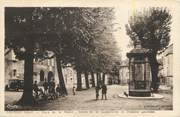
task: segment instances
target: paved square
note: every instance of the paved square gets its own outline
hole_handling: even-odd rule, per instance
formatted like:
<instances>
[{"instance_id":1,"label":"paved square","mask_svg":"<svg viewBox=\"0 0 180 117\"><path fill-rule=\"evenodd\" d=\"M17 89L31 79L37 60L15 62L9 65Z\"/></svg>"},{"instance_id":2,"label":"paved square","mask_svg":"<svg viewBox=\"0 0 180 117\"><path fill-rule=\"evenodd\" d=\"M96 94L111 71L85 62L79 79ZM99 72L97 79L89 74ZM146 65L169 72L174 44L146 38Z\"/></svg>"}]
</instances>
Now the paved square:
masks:
<instances>
[{"instance_id":1,"label":"paved square","mask_svg":"<svg viewBox=\"0 0 180 117\"><path fill-rule=\"evenodd\" d=\"M127 91L128 87L126 86L112 85L108 85L107 88L108 88L107 93L107 100L101 100L101 90L100 93L100 99L96 101L95 98L95 89L93 88L89 88L91 89L76 92L76 95L72 95L72 89L68 89L69 93L70 94L66 97L62 97L55 100L51 101L44 105L40 105L37 107L33 107L32 110L172 110L172 91L168 90L160 90L160 93L158 93L164 96L164 98L163 99L153 100L149 100L141 99L143 100L131 99L127 99L121 98L117 95L122 93L125 91ZM23 92L6 92L5 95L5 101L7 105L7 103L11 103L16 100L17 100L21 97L22 93Z\"/></svg>"}]
</instances>

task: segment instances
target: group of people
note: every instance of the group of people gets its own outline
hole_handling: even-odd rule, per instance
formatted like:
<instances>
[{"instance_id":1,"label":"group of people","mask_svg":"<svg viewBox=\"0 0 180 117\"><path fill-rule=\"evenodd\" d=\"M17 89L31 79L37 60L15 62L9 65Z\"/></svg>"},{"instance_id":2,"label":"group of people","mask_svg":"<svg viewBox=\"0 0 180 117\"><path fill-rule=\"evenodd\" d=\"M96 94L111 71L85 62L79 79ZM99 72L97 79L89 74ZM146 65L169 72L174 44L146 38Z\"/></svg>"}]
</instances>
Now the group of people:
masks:
<instances>
[{"instance_id":1,"label":"group of people","mask_svg":"<svg viewBox=\"0 0 180 117\"><path fill-rule=\"evenodd\" d=\"M35 97L38 98L39 98L40 95L42 95L46 97L48 96L49 97L52 99L53 99L60 96L66 96L64 95L65 93L64 94L63 89L61 89L59 84L56 86L54 79L52 80L49 82L48 83L45 79L45 82L43 84L43 89L39 88L36 80L33 85L33 90L35 94ZM95 87L96 95L96 100L100 99L99 98L99 91L102 90L102 98L101 98L103 101L104 97L106 101L107 99L107 86L104 84L100 85L98 85ZM75 88L73 85L73 95L75 95Z\"/></svg>"},{"instance_id":2,"label":"group of people","mask_svg":"<svg viewBox=\"0 0 180 117\"><path fill-rule=\"evenodd\" d=\"M40 95L49 96L51 100L52 99L53 99L60 96L65 96L62 94L64 94L62 90L61 89L59 84L58 83L56 87L56 85L54 79L52 80L49 82L48 83L45 79L45 82L43 84L43 89L38 87L37 81L34 82L33 86L33 90L35 93L35 97L38 98L39 98Z\"/></svg>"},{"instance_id":3,"label":"group of people","mask_svg":"<svg viewBox=\"0 0 180 117\"><path fill-rule=\"evenodd\" d=\"M102 84L102 86L99 85L95 87L96 95L96 100L100 99L99 98L99 91L102 90L102 98L101 99L103 100L105 96L105 100L107 100L107 94L106 96L107 92L107 86L104 84Z\"/></svg>"}]
</instances>

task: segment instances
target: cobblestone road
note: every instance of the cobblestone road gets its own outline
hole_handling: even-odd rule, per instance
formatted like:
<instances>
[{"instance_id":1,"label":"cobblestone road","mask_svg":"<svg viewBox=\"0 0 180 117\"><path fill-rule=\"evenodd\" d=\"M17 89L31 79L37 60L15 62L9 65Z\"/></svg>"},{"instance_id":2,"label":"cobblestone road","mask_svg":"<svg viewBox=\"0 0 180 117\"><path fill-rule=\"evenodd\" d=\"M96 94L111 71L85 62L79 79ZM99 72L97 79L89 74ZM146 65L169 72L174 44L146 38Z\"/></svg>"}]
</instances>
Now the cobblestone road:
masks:
<instances>
[{"instance_id":1,"label":"cobblestone road","mask_svg":"<svg viewBox=\"0 0 180 117\"><path fill-rule=\"evenodd\" d=\"M120 94L127 90L127 86L111 85L109 85L107 86L108 90L108 99L106 100L101 100L101 99L96 101L95 98L95 89L93 88L86 90L76 92L76 95L72 95L72 89L69 89L69 95L66 97L62 97L48 103L42 106L38 107L34 107L35 110L145 110L171 110L172 108L172 95L171 91L160 91L159 95L160 94L164 96L164 98L163 99L153 100L148 100L126 99L118 97L118 94ZM11 98L13 97L20 98L20 97L22 93L18 93L6 92L5 96L6 102L7 103L11 102L9 101L13 102ZM17 96L12 96L15 95Z\"/></svg>"}]
</instances>

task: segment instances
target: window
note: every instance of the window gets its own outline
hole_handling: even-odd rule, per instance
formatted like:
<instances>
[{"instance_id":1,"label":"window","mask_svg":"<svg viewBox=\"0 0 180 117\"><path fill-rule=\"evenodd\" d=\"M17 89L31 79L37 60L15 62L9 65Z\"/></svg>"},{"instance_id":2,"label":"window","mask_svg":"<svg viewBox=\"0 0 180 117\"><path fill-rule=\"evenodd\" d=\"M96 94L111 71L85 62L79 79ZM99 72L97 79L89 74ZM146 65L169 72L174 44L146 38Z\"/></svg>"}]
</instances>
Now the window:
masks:
<instances>
[{"instance_id":1,"label":"window","mask_svg":"<svg viewBox=\"0 0 180 117\"><path fill-rule=\"evenodd\" d=\"M13 76L16 76L17 70L15 68L13 71Z\"/></svg>"},{"instance_id":2,"label":"window","mask_svg":"<svg viewBox=\"0 0 180 117\"><path fill-rule=\"evenodd\" d=\"M40 72L40 81L44 81L44 71L42 69Z\"/></svg>"}]
</instances>

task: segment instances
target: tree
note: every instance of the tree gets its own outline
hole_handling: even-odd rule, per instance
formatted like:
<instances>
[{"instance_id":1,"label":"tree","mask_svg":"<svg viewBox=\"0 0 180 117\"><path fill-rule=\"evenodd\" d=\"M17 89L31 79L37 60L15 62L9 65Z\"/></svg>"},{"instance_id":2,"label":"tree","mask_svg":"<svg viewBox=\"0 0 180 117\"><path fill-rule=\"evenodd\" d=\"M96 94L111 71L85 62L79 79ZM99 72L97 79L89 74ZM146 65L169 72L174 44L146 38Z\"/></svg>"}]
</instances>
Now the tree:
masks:
<instances>
[{"instance_id":1,"label":"tree","mask_svg":"<svg viewBox=\"0 0 180 117\"><path fill-rule=\"evenodd\" d=\"M5 39L6 37L5 44L6 48L13 49L16 55L16 58L20 59L25 61L24 68L24 88L22 97L18 102L19 104L24 105L31 105L35 104L35 102L32 94L33 72L33 60L36 59L44 59L49 58L47 53L49 53L46 51L52 51L53 46L55 45L54 43L58 44L56 48L53 51L58 58L58 56L60 52L61 51L59 38L55 29L56 29L54 22L55 18L52 16L54 16L56 12L54 10L54 14L47 12L50 8L6 8L5 13ZM59 61L57 62L60 67L57 67L60 78L60 83L64 85L61 68L60 63ZM55 56L50 57L51 58ZM55 59L58 60L60 59Z\"/></svg>"},{"instance_id":2,"label":"tree","mask_svg":"<svg viewBox=\"0 0 180 117\"><path fill-rule=\"evenodd\" d=\"M152 80L152 88L156 91L158 90L159 82L158 75L157 77L158 71L158 67L159 65L156 56L157 56L157 52L163 49L168 46L170 39L170 29L171 19L171 15L167 9L165 8L149 8L140 13L141 12L136 13L134 16L130 17L129 21L129 25L126 25L127 34L129 35L132 40L132 41L136 41L136 37L138 37L138 38L141 42L142 47L149 49L149 51L151 54L149 57L150 64L151 68Z\"/></svg>"},{"instance_id":3,"label":"tree","mask_svg":"<svg viewBox=\"0 0 180 117\"><path fill-rule=\"evenodd\" d=\"M37 52L36 45L37 40L40 41L40 37L39 39L40 33L36 30L32 16L32 11L33 13L34 8L25 9L23 8L15 9L17 8L6 8L5 11L5 47L8 48L13 49L15 53L17 58L25 61L24 68L24 88L22 97L19 102L20 104L25 105L31 105L35 103L32 93L33 73L33 60L35 56L35 52Z\"/></svg>"}]
</instances>

